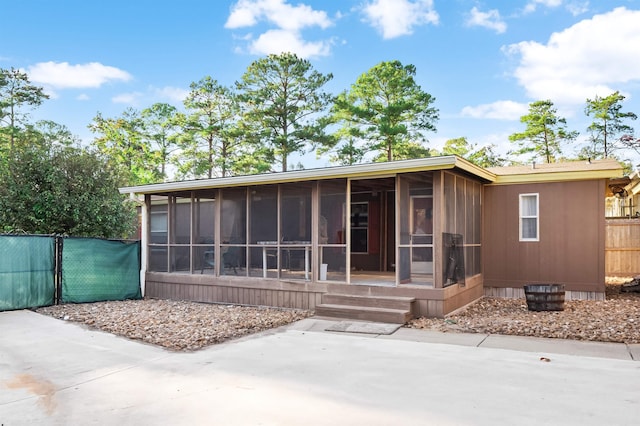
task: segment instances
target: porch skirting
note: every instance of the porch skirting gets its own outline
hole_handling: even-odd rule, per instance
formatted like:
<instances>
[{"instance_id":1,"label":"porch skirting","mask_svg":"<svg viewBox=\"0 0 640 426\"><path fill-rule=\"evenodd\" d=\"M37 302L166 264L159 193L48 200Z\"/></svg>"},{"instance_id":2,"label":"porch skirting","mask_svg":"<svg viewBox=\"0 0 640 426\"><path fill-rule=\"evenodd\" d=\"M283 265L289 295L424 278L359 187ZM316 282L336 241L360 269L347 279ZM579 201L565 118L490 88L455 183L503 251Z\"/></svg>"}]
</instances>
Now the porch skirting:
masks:
<instances>
[{"instance_id":1,"label":"porch skirting","mask_svg":"<svg viewBox=\"0 0 640 426\"><path fill-rule=\"evenodd\" d=\"M323 294L328 293L380 296L399 296L415 298L412 313L413 317L441 317L480 298L483 294L481 275L467 278L464 286L454 285L441 289L418 285L386 286L363 285L328 282L311 282L227 276L215 277L208 275L147 272L145 280L145 297L175 300L183 300L207 303L225 303L242 305L278 307L309 310L313 311L322 301Z\"/></svg>"},{"instance_id":2,"label":"porch skirting","mask_svg":"<svg viewBox=\"0 0 640 426\"><path fill-rule=\"evenodd\" d=\"M183 300L208 303L224 303L255 306L267 306L297 309L314 310L317 304L321 303L322 294L327 293L326 285L301 282L292 283L283 281L268 279L237 277L213 277L205 275L188 274L146 273L145 297L175 300Z\"/></svg>"},{"instance_id":3,"label":"porch skirting","mask_svg":"<svg viewBox=\"0 0 640 426\"><path fill-rule=\"evenodd\" d=\"M524 288L512 288L484 287L484 295L488 297L506 298L511 299L520 298L524 299L525 295ZM588 300L605 301L605 292L585 291L573 291L567 290L565 293L565 300Z\"/></svg>"}]
</instances>

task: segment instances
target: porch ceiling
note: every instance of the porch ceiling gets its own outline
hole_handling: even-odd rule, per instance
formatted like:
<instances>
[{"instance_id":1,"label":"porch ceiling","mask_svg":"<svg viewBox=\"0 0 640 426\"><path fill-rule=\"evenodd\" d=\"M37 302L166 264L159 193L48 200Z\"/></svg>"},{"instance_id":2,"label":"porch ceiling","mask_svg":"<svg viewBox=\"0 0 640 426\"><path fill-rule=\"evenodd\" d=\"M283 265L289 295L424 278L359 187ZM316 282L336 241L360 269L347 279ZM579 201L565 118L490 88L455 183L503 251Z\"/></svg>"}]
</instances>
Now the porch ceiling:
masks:
<instances>
[{"instance_id":1,"label":"porch ceiling","mask_svg":"<svg viewBox=\"0 0 640 426\"><path fill-rule=\"evenodd\" d=\"M351 192L354 193L360 192L383 191L390 191L395 189L395 178L381 178L379 179L359 179L351 181Z\"/></svg>"}]
</instances>

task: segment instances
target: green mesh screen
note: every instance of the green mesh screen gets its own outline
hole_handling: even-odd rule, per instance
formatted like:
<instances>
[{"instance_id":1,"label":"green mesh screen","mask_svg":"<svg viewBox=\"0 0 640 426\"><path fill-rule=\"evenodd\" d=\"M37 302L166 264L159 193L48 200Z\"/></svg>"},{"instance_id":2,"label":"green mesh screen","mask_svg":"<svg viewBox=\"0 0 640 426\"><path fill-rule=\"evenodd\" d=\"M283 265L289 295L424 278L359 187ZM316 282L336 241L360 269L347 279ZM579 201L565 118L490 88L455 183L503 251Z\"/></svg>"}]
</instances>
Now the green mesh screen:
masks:
<instances>
[{"instance_id":1,"label":"green mesh screen","mask_svg":"<svg viewBox=\"0 0 640 426\"><path fill-rule=\"evenodd\" d=\"M44 306L53 304L55 287L54 256L55 241L54 237L0 235L0 311Z\"/></svg>"},{"instance_id":2,"label":"green mesh screen","mask_svg":"<svg viewBox=\"0 0 640 426\"><path fill-rule=\"evenodd\" d=\"M80 303L112 300L141 299L140 282L140 243L78 238L64 238L62 253L62 288L60 302L65 303Z\"/></svg>"}]
</instances>

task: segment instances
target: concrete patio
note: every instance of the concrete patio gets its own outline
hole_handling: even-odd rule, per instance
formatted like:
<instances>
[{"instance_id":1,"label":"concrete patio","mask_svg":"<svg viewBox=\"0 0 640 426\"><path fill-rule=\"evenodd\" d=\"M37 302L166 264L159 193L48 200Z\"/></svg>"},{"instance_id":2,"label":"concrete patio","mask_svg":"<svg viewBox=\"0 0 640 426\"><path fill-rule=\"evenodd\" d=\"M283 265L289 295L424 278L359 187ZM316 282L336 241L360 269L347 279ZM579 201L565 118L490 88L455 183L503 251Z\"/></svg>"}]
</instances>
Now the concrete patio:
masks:
<instances>
[{"instance_id":1,"label":"concrete patio","mask_svg":"<svg viewBox=\"0 0 640 426\"><path fill-rule=\"evenodd\" d=\"M337 322L311 318L289 326L190 353L172 352L26 311L0 312L0 423L6 426L39 424L46 425L91 424L110 425L201 424L246 425L373 425L406 424L470 425L557 424L570 425L637 424L640 414L640 370L638 345L608 344L497 336L439 333L403 328L377 331L375 324L342 324L343 332L327 332Z\"/></svg>"}]
</instances>

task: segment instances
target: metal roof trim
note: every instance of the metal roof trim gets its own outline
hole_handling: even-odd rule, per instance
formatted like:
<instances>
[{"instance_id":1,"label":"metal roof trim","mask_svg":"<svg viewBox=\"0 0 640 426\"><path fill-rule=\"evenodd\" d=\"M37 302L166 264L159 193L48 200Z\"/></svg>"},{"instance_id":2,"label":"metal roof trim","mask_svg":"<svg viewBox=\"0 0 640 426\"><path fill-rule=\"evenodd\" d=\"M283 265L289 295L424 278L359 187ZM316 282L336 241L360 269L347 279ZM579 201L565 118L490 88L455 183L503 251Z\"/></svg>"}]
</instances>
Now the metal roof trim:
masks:
<instances>
[{"instance_id":1,"label":"metal roof trim","mask_svg":"<svg viewBox=\"0 0 640 426\"><path fill-rule=\"evenodd\" d=\"M623 169L621 168L618 170L613 170L575 171L528 174L498 175L496 180L491 184L494 185L535 183L583 180L605 179L623 176Z\"/></svg>"},{"instance_id":2,"label":"metal roof trim","mask_svg":"<svg viewBox=\"0 0 640 426\"><path fill-rule=\"evenodd\" d=\"M174 182L134 186L120 188L120 193L125 194L137 193L144 194L174 192L203 189L284 183L303 181L349 178L372 178L412 172L459 168L489 181L495 180L495 175L457 156L439 156L408 160L377 163L369 163L346 166L338 166L321 168L228 177Z\"/></svg>"}]
</instances>

